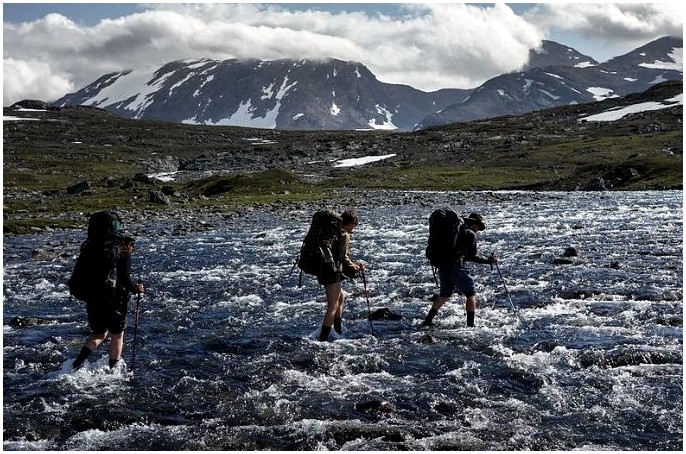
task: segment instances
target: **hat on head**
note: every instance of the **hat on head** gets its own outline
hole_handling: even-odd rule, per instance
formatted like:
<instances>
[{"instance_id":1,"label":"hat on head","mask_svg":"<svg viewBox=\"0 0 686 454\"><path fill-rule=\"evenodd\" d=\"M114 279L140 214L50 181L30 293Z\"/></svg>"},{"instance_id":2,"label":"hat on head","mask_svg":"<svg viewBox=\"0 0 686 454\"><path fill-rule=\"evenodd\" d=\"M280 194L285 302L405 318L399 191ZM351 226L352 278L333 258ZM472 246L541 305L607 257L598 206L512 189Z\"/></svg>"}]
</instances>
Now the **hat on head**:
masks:
<instances>
[{"instance_id":1,"label":"hat on head","mask_svg":"<svg viewBox=\"0 0 686 454\"><path fill-rule=\"evenodd\" d=\"M483 221L483 217L480 214L476 213L471 213L465 220L465 221L468 225L470 222L478 224L481 230L485 230L487 228L486 227Z\"/></svg>"}]
</instances>

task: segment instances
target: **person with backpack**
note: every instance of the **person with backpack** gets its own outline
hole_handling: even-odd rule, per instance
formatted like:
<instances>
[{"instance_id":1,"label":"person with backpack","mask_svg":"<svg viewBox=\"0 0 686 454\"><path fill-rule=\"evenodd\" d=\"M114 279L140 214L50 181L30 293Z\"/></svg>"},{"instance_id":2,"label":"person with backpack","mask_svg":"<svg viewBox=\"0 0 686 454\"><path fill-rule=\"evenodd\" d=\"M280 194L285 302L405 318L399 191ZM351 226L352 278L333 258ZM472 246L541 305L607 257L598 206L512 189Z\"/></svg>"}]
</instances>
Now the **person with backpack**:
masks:
<instances>
[{"instance_id":1,"label":"person with backpack","mask_svg":"<svg viewBox=\"0 0 686 454\"><path fill-rule=\"evenodd\" d=\"M126 316L131 293L143 293L145 289L142 282L134 283L131 277L132 255L135 249L135 239L121 233L121 223L118 214L109 211L94 213L89 221L89 231L88 238L82 247L76 266L69 283L71 293L79 299L85 301L89 326L92 332L71 367L77 370L99 345L110 335L109 362L110 369L116 367L123 350L123 333L126 327Z\"/></svg>"},{"instance_id":2,"label":"person with backpack","mask_svg":"<svg viewBox=\"0 0 686 454\"><path fill-rule=\"evenodd\" d=\"M477 301L474 281L464 266L466 261L484 264L496 264L498 260L494 253L488 258L477 255L477 232L484 231L486 227L481 215L477 213L471 213L467 218L461 219L451 210L436 210L430 218L429 246L427 248L427 256L434 267L438 268L438 276L440 283L440 290L438 295L434 294L431 299L432 306L422 324L425 327L435 326L433 320L439 310L450 298L456 288L466 296L467 327L474 327L475 312ZM442 229L446 233L438 232L441 226L432 226L434 216L449 220L443 222L450 227ZM438 239L441 235L449 240L442 243Z\"/></svg>"},{"instance_id":3,"label":"person with backpack","mask_svg":"<svg viewBox=\"0 0 686 454\"><path fill-rule=\"evenodd\" d=\"M327 307L318 341L328 341L332 326L337 334L342 334L342 315L347 294L342 288L342 280L355 278L358 273L363 271L365 267L364 263L360 262L355 263L350 257L349 252L352 232L358 224L358 216L354 211L348 210L341 213L341 225L337 236L333 242L331 248L334 267L324 267L322 273L317 276L319 283L324 286L327 303Z\"/></svg>"}]
</instances>

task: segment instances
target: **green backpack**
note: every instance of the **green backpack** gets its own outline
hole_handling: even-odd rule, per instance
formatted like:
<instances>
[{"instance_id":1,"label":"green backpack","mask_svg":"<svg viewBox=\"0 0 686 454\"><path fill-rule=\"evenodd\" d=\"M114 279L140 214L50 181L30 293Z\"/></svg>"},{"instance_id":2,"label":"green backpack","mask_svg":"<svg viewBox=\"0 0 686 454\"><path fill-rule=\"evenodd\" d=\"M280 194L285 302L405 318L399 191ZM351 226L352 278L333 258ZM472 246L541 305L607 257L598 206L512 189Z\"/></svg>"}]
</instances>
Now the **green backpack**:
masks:
<instances>
[{"instance_id":1,"label":"green backpack","mask_svg":"<svg viewBox=\"0 0 686 454\"><path fill-rule=\"evenodd\" d=\"M328 268L335 272L336 264L333 255L332 246L341 236L342 230L341 226L342 220L341 215L334 211L327 209L323 209L316 211L312 218L311 224L301 247L300 252L295 265L305 273L318 277L322 275L323 271Z\"/></svg>"}]
</instances>

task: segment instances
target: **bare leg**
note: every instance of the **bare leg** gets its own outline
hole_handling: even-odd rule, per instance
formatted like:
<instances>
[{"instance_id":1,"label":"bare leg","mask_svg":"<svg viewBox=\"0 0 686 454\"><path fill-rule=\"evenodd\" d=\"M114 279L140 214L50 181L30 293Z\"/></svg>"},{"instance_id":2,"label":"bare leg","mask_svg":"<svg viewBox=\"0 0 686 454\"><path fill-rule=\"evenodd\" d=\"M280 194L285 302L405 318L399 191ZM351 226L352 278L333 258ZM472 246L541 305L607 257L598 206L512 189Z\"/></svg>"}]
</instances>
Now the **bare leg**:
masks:
<instances>
[{"instance_id":1,"label":"bare leg","mask_svg":"<svg viewBox=\"0 0 686 454\"><path fill-rule=\"evenodd\" d=\"M336 282L325 286L325 290L327 301L327 309L324 317L321 334L319 340L323 342L327 340L337 312L339 308L342 288L340 282Z\"/></svg>"},{"instance_id":2,"label":"bare leg","mask_svg":"<svg viewBox=\"0 0 686 454\"><path fill-rule=\"evenodd\" d=\"M471 327L475 326L474 323L475 312L477 300L476 295L471 295L473 296L468 297L466 301L467 323L467 327Z\"/></svg>"},{"instance_id":3,"label":"bare leg","mask_svg":"<svg viewBox=\"0 0 686 454\"><path fill-rule=\"evenodd\" d=\"M327 310L325 315L323 324L326 326L332 326L335 316L339 309L342 288L340 282L335 282L337 283L330 284L325 287L326 292L327 304Z\"/></svg>"},{"instance_id":4,"label":"bare leg","mask_svg":"<svg viewBox=\"0 0 686 454\"><path fill-rule=\"evenodd\" d=\"M106 338L108 334L106 331L105 333L101 334L94 334L90 336L85 345L88 348L92 351L94 351Z\"/></svg>"},{"instance_id":5,"label":"bare leg","mask_svg":"<svg viewBox=\"0 0 686 454\"><path fill-rule=\"evenodd\" d=\"M423 326L433 326L433 319L437 313L440 308L447 302L449 298L439 296L435 299L431 309L428 314L424 322L423 321ZM471 327L475 326L474 323L476 304L477 302L476 295L466 298L467 326Z\"/></svg>"},{"instance_id":6,"label":"bare leg","mask_svg":"<svg viewBox=\"0 0 686 454\"><path fill-rule=\"evenodd\" d=\"M449 300L449 297L444 297L438 296L440 297L437 297L431 307L437 311Z\"/></svg>"},{"instance_id":7,"label":"bare leg","mask_svg":"<svg viewBox=\"0 0 686 454\"><path fill-rule=\"evenodd\" d=\"M87 341L82 348L79 354L71 366L75 369L79 368L92 352L104 341L107 336L107 332L101 334L94 334L89 337Z\"/></svg>"},{"instance_id":8,"label":"bare leg","mask_svg":"<svg viewBox=\"0 0 686 454\"><path fill-rule=\"evenodd\" d=\"M123 332L118 334L112 334L111 336L109 352L110 367L120 359L123 349Z\"/></svg>"},{"instance_id":9,"label":"bare leg","mask_svg":"<svg viewBox=\"0 0 686 454\"><path fill-rule=\"evenodd\" d=\"M347 292L341 289L337 307L334 319L334 329L339 335L342 334L342 312L343 314L345 300L347 296Z\"/></svg>"},{"instance_id":10,"label":"bare leg","mask_svg":"<svg viewBox=\"0 0 686 454\"><path fill-rule=\"evenodd\" d=\"M337 308L336 310L335 317L340 318L342 318L342 312L343 314L345 300L347 296L347 292L346 292L341 289L340 291Z\"/></svg>"},{"instance_id":11,"label":"bare leg","mask_svg":"<svg viewBox=\"0 0 686 454\"><path fill-rule=\"evenodd\" d=\"M436 315L438 311L449 299L449 297L443 297L439 296L435 298L435 299L430 310L421 326L433 326L433 319Z\"/></svg>"}]
</instances>

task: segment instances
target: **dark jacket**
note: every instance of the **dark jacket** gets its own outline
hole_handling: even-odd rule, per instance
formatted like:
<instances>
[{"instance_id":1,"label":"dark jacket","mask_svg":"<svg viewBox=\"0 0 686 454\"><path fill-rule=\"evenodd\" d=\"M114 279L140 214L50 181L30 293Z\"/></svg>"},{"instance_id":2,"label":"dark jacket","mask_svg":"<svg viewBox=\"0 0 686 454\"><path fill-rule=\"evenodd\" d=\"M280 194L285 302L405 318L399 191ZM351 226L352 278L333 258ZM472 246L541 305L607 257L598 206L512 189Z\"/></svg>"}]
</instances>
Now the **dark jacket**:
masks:
<instances>
[{"instance_id":1,"label":"dark jacket","mask_svg":"<svg viewBox=\"0 0 686 454\"><path fill-rule=\"evenodd\" d=\"M136 286L131 277L132 256L127 252L122 252L117 263L117 284L115 294L115 301L120 302L127 302L130 300L131 294L136 291Z\"/></svg>"},{"instance_id":2,"label":"dark jacket","mask_svg":"<svg viewBox=\"0 0 686 454\"><path fill-rule=\"evenodd\" d=\"M465 227L464 234L459 235L456 249L455 266L459 268L464 266L464 261L469 261L477 263L485 264L489 263L489 259L478 255L477 250L477 237L476 233Z\"/></svg>"}]
</instances>

